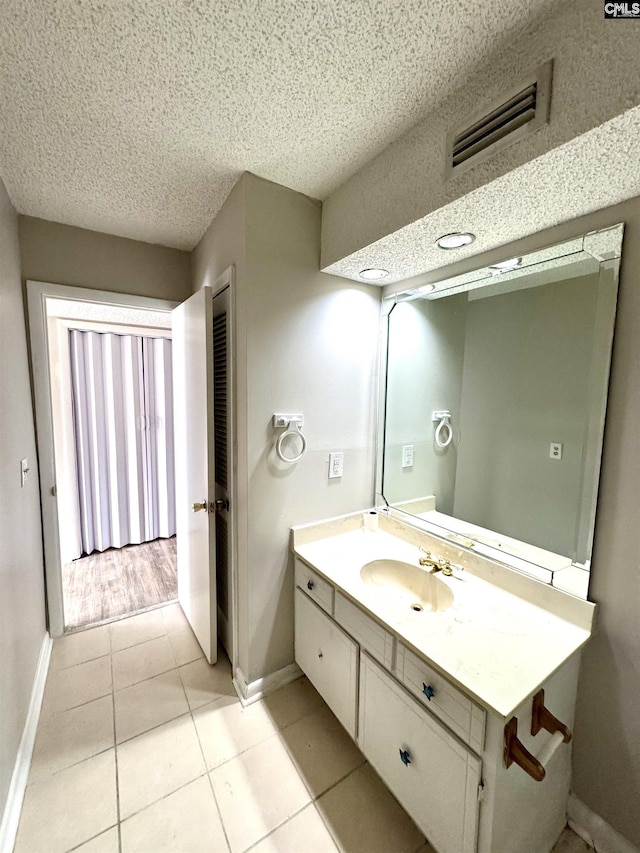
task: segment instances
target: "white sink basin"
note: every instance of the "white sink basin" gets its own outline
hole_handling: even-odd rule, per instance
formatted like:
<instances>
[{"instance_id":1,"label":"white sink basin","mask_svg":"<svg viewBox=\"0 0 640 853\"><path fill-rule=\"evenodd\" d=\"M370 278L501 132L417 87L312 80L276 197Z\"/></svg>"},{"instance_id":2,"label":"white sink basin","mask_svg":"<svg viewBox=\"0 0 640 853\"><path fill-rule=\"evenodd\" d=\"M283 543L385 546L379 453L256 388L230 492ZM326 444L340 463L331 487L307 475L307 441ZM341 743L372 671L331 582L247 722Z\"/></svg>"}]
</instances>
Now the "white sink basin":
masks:
<instances>
[{"instance_id":1,"label":"white sink basin","mask_svg":"<svg viewBox=\"0 0 640 853\"><path fill-rule=\"evenodd\" d=\"M368 586L373 587L386 594L395 597L410 608L417 612L424 611L435 612L447 610L453 604L453 594L448 586L439 578L424 568L397 560L381 559L364 564L360 572L361 578Z\"/></svg>"}]
</instances>

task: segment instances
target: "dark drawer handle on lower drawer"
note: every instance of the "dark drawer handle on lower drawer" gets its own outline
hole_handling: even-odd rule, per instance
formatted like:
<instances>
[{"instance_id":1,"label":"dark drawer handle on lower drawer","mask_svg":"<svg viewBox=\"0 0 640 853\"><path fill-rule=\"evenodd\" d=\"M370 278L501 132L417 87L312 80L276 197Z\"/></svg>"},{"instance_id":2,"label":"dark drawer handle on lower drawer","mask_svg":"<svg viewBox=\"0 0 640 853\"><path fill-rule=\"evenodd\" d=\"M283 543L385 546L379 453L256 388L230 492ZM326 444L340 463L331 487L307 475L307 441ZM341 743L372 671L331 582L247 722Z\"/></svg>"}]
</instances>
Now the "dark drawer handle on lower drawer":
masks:
<instances>
[{"instance_id":1,"label":"dark drawer handle on lower drawer","mask_svg":"<svg viewBox=\"0 0 640 853\"><path fill-rule=\"evenodd\" d=\"M400 749L399 752L402 763L406 766L408 766L411 762L410 756L407 750L404 750Z\"/></svg>"},{"instance_id":2,"label":"dark drawer handle on lower drawer","mask_svg":"<svg viewBox=\"0 0 640 853\"><path fill-rule=\"evenodd\" d=\"M432 686L423 683L423 692L429 702L435 695L435 691Z\"/></svg>"},{"instance_id":3,"label":"dark drawer handle on lower drawer","mask_svg":"<svg viewBox=\"0 0 640 853\"><path fill-rule=\"evenodd\" d=\"M307 587L310 591L311 590L314 588L314 584L313 581L309 580L307 582Z\"/></svg>"}]
</instances>

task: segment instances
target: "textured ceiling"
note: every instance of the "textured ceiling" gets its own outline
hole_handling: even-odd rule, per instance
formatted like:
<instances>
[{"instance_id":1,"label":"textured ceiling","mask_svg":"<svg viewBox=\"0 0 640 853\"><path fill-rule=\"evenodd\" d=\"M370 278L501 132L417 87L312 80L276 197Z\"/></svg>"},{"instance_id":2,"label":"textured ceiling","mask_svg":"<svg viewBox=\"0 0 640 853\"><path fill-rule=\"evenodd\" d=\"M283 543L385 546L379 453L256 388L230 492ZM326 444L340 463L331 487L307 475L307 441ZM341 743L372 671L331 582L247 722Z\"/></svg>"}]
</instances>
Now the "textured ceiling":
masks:
<instances>
[{"instance_id":1,"label":"textured ceiling","mask_svg":"<svg viewBox=\"0 0 640 853\"><path fill-rule=\"evenodd\" d=\"M4 0L0 5L0 174L19 213L189 250L197 242L243 170L321 199L460 86L491 51L514 39L538 16L545 14L562 0L459 0L454 4L431 0L113 0Z\"/></svg>"},{"instance_id":2,"label":"textured ceiling","mask_svg":"<svg viewBox=\"0 0 640 853\"><path fill-rule=\"evenodd\" d=\"M359 273L362 269L374 267L390 270L390 275L377 283L383 286L413 278L411 286L438 280L438 270L453 263L509 243L561 223L640 195L640 107L636 107L594 129L502 176L401 229L325 268L326 272L360 281ZM476 234L476 241L465 248L447 251L436 247L437 237L460 229Z\"/></svg>"}]
</instances>

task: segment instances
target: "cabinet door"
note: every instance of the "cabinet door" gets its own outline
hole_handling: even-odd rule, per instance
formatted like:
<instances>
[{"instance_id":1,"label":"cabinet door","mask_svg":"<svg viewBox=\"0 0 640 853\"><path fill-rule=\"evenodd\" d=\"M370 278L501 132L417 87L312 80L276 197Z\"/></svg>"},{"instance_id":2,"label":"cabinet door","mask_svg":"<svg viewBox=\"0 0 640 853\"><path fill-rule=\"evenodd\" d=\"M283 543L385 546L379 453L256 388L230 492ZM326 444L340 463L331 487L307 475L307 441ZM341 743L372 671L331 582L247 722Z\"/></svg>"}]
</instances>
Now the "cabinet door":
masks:
<instances>
[{"instance_id":1,"label":"cabinet door","mask_svg":"<svg viewBox=\"0 0 640 853\"><path fill-rule=\"evenodd\" d=\"M374 768L439 853L472 853L476 850L479 806L478 789L481 779L481 761L425 710L399 685L371 659L362 654L360 670L360 708L359 729L360 747Z\"/></svg>"},{"instance_id":2,"label":"cabinet door","mask_svg":"<svg viewBox=\"0 0 640 853\"><path fill-rule=\"evenodd\" d=\"M356 738L357 715L356 711L358 668L358 647L345 632L299 589L295 590L295 660L352 738Z\"/></svg>"}]
</instances>

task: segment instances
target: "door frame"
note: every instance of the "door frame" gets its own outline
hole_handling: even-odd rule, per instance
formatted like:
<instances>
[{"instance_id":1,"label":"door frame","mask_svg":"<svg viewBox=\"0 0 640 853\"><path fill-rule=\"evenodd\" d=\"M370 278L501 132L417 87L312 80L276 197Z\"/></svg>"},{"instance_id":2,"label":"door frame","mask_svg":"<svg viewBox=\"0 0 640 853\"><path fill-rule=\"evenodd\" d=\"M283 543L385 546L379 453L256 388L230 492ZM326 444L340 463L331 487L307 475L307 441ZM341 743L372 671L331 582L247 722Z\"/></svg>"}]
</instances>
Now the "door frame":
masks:
<instances>
[{"instance_id":1,"label":"door frame","mask_svg":"<svg viewBox=\"0 0 640 853\"><path fill-rule=\"evenodd\" d=\"M43 527L43 540L46 586L46 598L49 634L53 637L60 637L64 632L64 616L57 501L55 492L56 480L49 346L47 301L58 299L99 304L112 307L135 308L168 313L180 303L167 300L58 284L28 280L26 284L27 296L27 308L37 440L40 496Z\"/></svg>"},{"instance_id":2,"label":"door frame","mask_svg":"<svg viewBox=\"0 0 640 853\"><path fill-rule=\"evenodd\" d=\"M229 561L230 591L231 647L228 651L233 672L237 661L238 640L237 559L237 547L238 525L237 521L238 479L238 445L236 428L237 424L237 393L236 322L236 286L235 265L229 265L210 286L212 301L224 289L229 288L229 323L228 356L231 365L229 389L229 404L227 428L231 463L229 471L230 477L230 485L229 490L231 531Z\"/></svg>"}]
</instances>

